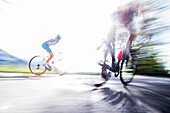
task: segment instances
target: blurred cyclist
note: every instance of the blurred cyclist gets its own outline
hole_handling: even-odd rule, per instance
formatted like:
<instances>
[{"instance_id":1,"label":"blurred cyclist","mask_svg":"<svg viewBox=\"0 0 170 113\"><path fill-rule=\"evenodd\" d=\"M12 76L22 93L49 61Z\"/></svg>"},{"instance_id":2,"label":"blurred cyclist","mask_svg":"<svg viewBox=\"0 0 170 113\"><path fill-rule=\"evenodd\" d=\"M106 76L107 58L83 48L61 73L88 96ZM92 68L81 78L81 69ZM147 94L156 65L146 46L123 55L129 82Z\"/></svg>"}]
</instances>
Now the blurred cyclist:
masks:
<instances>
[{"instance_id":1,"label":"blurred cyclist","mask_svg":"<svg viewBox=\"0 0 170 113\"><path fill-rule=\"evenodd\" d=\"M117 12L116 11L117 15L117 18L122 26L128 31L129 37L128 35L128 40L126 46L126 53L128 56L133 39L134 41L135 35L135 31L134 27L135 25L133 21L134 19L134 17L138 16L141 12L140 7L139 9L139 5L135 4L137 5L131 5L131 4L126 8L119 8Z\"/></svg>"},{"instance_id":2,"label":"blurred cyclist","mask_svg":"<svg viewBox=\"0 0 170 113\"><path fill-rule=\"evenodd\" d=\"M57 35L57 37L49 40L43 43L42 46L50 55L50 56L46 62L47 63L43 65L50 71L51 69L51 65L50 67L49 62L53 57L54 55L49 46L57 44L61 38L60 35Z\"/></svg>"},{"instance_id":3,"label":"blurred cyclist","mask_svg":"<svg viewBox=\"0 0 170 113\"><path fill-rule=\"evenodd\" d=\"M126 29L128 33L127 41L126 46L125 45L126 50L124 50L125 56L125 58L128 58L128 53L129 55L131 45L133 40L134 40L135 36L135 32L133 20L135 19L133 18L141 14L141 12L139 4L132 4L130 3L129 5L121 7L119 7L117 11L113 13L113 19L112 17L113 21L113 24L111 30L108 34L107 39L107 49L104 55L104 64L105 62L109 51L111 53L112 59L112 66L111 70L114 71L115 68L114 67L118 65L116 64L115 63L115 38L118 36L116 35L118 28L116 27L120 27L120 26ZM122 50L121 50L118 56L118 64L120 60L122 55ZM102 73L103 77L105 78L108 76L106 75L107 76L103 75L106 73ZM121 38L120 34L118 37L119 38Z\"/></svg>"},{"instance_id":4,"label":"blurred cyclist","mask_svg":"<svg viewBox=\"0 0 170 113\"><path fill-rule=\"evenodd\" d=\"M114 21L115 19L117 23L117 19L120 27L121 26L127 30L128 34L127 40L128 38L125 48L126 48L125 52L126 50L126 55L128 55L130 50L131 45L136 35L135 34L135 23L133 21L135 17L139 16L142 12L139 4L129 4L129 5L121 7L117 8L119 9L113 14ZM115 44L116 31L118 26L114 22L114 25L111 32L108 36L107 39L108 37L107 43L108 41L108 47L112 49L109 50L113 50L111 52L112 56L114 56L115 52L114 52L115 47L114 42ZM113 61L115 61L114 57L113 57ZM120 38L121 38L120 34L119 37Z\"/></svg>"}]
</instances>

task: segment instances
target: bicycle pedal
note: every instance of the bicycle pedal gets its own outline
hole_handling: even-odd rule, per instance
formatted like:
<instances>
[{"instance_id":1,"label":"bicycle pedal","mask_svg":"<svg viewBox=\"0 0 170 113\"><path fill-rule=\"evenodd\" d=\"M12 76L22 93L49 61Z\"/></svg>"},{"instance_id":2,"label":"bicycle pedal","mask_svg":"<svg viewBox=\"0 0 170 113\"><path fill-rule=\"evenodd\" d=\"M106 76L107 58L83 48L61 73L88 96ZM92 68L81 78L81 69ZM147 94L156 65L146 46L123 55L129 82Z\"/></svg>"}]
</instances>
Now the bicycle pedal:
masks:
<instances>
[{"instance_id":1,"label":"bicycle pedal","mask_svg":"<svg viewBox=\"0 0 170 113\"><path fill-rule=\"evenodd\" d=\"M50 66L46 69L49 71L53 70L52 69L52 67Z\"/></svg>"},{"instance_id":2,"label":"bicycle pedal","mask_svg":"<svg viewBox=\"0 0 170 113\"><path fill-rule=\"evenodd\" d=\"M119 72L115 72L114 76L115 75L116 78L119 74Z\"/></svg>"}]
</instances>

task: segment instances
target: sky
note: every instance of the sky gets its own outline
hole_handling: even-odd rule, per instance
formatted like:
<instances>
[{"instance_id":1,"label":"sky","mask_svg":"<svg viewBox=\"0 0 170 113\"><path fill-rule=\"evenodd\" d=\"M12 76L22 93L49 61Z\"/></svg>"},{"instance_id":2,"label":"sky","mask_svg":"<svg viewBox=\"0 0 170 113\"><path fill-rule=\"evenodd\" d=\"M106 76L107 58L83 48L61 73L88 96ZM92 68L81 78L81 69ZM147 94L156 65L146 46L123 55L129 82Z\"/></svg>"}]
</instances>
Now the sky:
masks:
<instances>
[{"instance_id":1,"label":"sky","mask_svg":"<svg viewBox=\"0 0 170 113\"><path fill-rule=\"evenodd\" d=\"M100 60L98 52L96 49L101 43L104 38L106 38L107 33L111 21L110 17L114 10L120 5L126 3L126 0L122 0L119 2L116 0L60 0L4 0L0 2L0 40L0 48L9 53L15 56L23 59L30 60L33 56L37 55L41 55L46 56L47 52L42 48L42 43L48 40L57 36L57 34L60 34L62 39L60 41L56 46L50 46L55 56L54 57L55 65L62 70L74 72L85 72L83 71L92 72L96 72L100 71L100 66L96 65Z\"/></svg>"}]
</instances>

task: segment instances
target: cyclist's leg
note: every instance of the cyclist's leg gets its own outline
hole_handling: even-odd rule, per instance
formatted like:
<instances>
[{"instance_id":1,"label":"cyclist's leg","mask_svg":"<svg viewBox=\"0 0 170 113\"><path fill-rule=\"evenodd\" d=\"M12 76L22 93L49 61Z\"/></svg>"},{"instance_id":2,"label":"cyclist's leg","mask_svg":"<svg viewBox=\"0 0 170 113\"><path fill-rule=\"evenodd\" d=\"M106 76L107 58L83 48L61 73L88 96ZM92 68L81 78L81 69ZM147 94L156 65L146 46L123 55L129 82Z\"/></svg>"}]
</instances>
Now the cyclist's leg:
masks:
<instances>
[{"instance_id":1,"label":"cyclist's leg","mask_svg":"<svg viewBox=\"0 0 170 113\"><path fill-rule=\"evenodd\" d=\"M48 43L47 45L47 42L46 42L42 44L42 46L49 54L51 52L51 48L50 50Z\"/></svg>"},{"instance_id":2,"label":"cyclist's leg","mask_svg":"<svg viewBox=\"0 0 170 113\"><path fill-rule=\"evenodd\" d=\"M107 50L105 54L105 60L107 57L108 53L110 53L112 58L112 63L116 62L115 61L115 47L113 43L109 43L107 46L108 49Z\"/></svg>"},{"instance_id":3,"label":"cyclist's leg","mask_svg":"<svg viewBox=\"0 0 170 113\"><path fill-rule=\"evenodd\" d=\"M115 59L115 37L116 33L115 35L116 30L115 26L113 26L112 31L111 31L109 36L108 34L108 43L107 48L108 48L112 58L112 65L111 63L112 67L114 67Z\"/></svg>"},{"instance_id":4,"label":"cyclist's leg","mask_svg":"<svg viewBox=\"0 0 170 113\"><path fill-rule=\"evenodd\" d=\"M108 47L104 52L104 62L105 64L108 54L108 50L109 52Z\"/></svg>"},{"instance_id":5,"label":"cyclist's leg","mask_svg":"<svg viewBox=\"0 0 170 113\"><path fill-rule=\"evenodd\" d=\"M43 65L50 71L51 70L51 66L48 64L49 62L53 57L54 56L53 53L49 47L49 46L46 42L42 44L42 46L50 55L51 56L47 59L46 64Z\"/></svg>"},{"instance_id":6,"label":"cyclist's leg","mask_svg":"<svg viewBox=\"0 0 170 113\"><path fill-rule=\"evenodd\" d=\"M112 45L110 50L112 58L112 66L114 69L115 65L115 45L113 41L112 44Z\"/></svg>"},{"instance_id":7,"label":"cyclist's leg","mask_svg":"<svg viewBox=\"0 0 170 113\"><path fill-rule=\"evenodd\" d=\"M46 62L49 63L49 62L54 56L53 52L51 52L53 51L49 52L50 56Z\"/></svg>"},{"instance_id":8,"label":"cyclist's leg","mask_svg":"<svg viewBox=\"0 0 170 113\"><path fill-rule=\"evenodd\" d=\"M49 63L49 62L53 57L54 56L53 53L49 47L49 46L46 42L42 44L42 46L50 55L50 56L47 60L46 62Z\"/></svg>"},{"instance_id":9,"label":"cyclist's leg","mask_svg":"<svg viewBox=\"0 0 170 113\"><path fill-rule=\"evenodd\" d=\"M126 46L126 51L125 49L126 52L127 57L128 55L129 54L132 43L135 37L135 34L133 29L132 28L132 24L131 23L126 26L128 27L126 27L129 33L128 40Z\"/></svg>"}]
</instances>

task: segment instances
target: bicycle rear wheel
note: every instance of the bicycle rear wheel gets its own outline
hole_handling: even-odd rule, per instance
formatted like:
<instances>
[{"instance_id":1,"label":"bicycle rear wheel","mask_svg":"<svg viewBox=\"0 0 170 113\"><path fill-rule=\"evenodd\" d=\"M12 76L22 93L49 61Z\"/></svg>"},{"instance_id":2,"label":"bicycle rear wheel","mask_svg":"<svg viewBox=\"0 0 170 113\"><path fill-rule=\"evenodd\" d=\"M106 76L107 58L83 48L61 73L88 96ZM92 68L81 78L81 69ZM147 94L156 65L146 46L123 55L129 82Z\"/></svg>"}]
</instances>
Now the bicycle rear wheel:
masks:
<instances>
[{"instance_id":1,"label":"bicycle rear wheel","mask_svg":"<svg viewBox=\"0 0 170 113\"><path fill-rule=\"evenodd\" d=\"M120 79L122 83L122 84L126 85L132 81L134 76L136 72L137 67L135 61L136 60L131 57L133 56L129 56L128 60L124 59L122 59L121 64L120 75Z\"/></svg>"},{"instance_id":2,"label":"bicycle rear wheel","mask_svg":"<svg viewBox=\"0 0 170 113\"><path fill-rule=\"evenodd\" d=\"M44 73L45 73L46 69L44 66L45 62L45 58L42 57L38 55L39 56L34 56L29 62L29 68L31 72L32 73L36 75L40 75Z\"/></svg>"}]
</instances>

